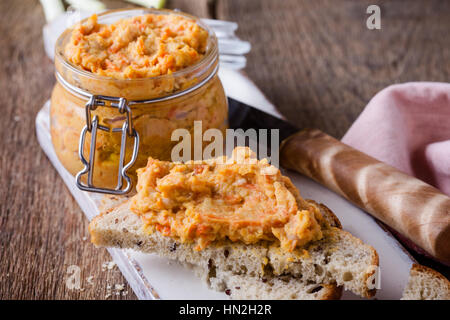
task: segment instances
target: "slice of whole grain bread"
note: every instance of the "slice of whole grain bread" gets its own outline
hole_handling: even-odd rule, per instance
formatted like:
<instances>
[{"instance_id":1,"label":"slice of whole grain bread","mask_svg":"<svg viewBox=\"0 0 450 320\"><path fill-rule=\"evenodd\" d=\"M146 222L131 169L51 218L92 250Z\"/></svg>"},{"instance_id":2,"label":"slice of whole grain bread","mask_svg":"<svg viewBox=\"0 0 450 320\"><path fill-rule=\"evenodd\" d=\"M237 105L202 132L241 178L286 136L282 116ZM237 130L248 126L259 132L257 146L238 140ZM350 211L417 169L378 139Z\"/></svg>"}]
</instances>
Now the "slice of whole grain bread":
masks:
<instances>
[{"instance_id":1,"label":"slice of whole grain bread","mask_svg":"<svg viewBox=\"0 0 450 320\"><path fill-rule=\"evenodd\" d=\"M264 278L259 278L240 274L236 274L230 271L218 271L214 277L208 277L208 283L211 288L218 291L225 291L232 299L271 300L336 300L340 299L342 291L342 287L338 287L334 284L318 284L311 282L306 282L300 279L295 278L291 276L272 276Z\"/></svg>"},{"instance_id":2,"label":"slice of whole grain bread","mask_svg":"<svg viewBox=\"0 0 450 320\"><path fill-rule=\"evenodd\" d=\"M450 281L438 272L430 268L417 264L413 264L408 282L403 293L402 300L450 300Z\"/></svg>"},{"instance_id":3,"label":"slice of whole grain bread","mask_svg":"<svg viewBox=\"0 0 450 320\"><path fill-rule=\"evenodd\" d=\"M215 289L232 287L236 283L246 283L247 288L243 291L231 290L233 298L254 298L263 297L269 299L294 297L316 299L335 298L341 295L337 286L342 286L346 289L365 297L371 297L376 293L372 281L378 266L378 256L375 250L347 232L342 230L338 219L329 209L312 201L307 201L312 205L318 206L323 215L332 227L324 230L324 238L292 252L281 250L278 245L266 242L248 245L240 242L226 241L212 244L203 250L194 250L194 244L180 242L156 232L149 234L145 231L140 217L129 210L129 200L119 204L104 204L107 210L92 220L89 226L92 241L96 246L109 247L129 248L144 252L157 254L180 262L187 265L193 265L205 275L205 280ZM279 291L284 287L286 291Z\"/></svg>"}]
</instances>

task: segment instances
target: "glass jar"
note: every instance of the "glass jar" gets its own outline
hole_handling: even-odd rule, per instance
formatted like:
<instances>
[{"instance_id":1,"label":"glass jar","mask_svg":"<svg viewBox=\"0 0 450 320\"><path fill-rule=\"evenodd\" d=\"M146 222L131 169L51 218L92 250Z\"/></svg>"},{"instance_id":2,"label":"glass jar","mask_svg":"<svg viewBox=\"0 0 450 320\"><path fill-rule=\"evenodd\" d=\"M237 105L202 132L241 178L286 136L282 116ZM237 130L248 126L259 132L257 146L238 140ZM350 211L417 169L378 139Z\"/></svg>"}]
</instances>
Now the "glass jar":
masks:
<instances>
[{"instance_id":1,"label":"glass jar","mask_svg":"<svg viewBox=\"0 0 450 320\"><path fill-rule=\"evenodd\" d=\"M209 33L205 56L194 65L173 73L149 78L120 80L98 75L84 70L68 62L63 53L65 45L70 39L72 30L68 29L59 38L56 45L55 64L57 82L53 90L51 100L51 132L52 140L57 156L67 170L74 175L84 169L86 174L89 168L80 159L80 152L92 168L92 177L87 185L114 190L123 189L120 185L122 166L119 162L128 163L132 158L136 139L133 135L129 123L126 129L130 133L124 145L124 159L121 159L122 131L128 115L120 107L118 98L124 98L131 114L131 127L139 135L139 144L137 156L133 166L127 171L134 183L136 179L136 169L145 166L149 156L162 160L170 160L171 150L178 142L170 140L173 130L180 128L187 129L193 138L194 121L202 121L202 130L213 128L223 130L227 127L228 109L227 100L221 83L217 75L218 65L218 48L217 39L212 30L196 18L186 14L169 10L140 9L108 11L98 16L98 22L105 24L112 23L120 19L152 13L157 14L176 14L195 20L197 24ZM99 126L107 130L96 130L95 149L94 158L90 154L92 139L92 121L95 117ZM80 141L80 134L84 130L86 134L84 141ZM89 110L89 100L92 106ZM86 182L86 176L81 180Z\"/></svg>"}]
</instances>

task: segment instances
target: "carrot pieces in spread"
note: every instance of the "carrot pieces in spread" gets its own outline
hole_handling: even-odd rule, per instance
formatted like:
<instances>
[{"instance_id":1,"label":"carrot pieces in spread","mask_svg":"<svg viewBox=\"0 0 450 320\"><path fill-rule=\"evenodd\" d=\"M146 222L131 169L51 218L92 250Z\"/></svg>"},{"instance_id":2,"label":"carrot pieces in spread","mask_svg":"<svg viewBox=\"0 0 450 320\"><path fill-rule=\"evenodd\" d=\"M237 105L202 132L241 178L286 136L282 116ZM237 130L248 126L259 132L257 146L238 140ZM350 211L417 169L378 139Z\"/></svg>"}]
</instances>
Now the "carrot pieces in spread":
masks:
<instances>
[{"instance_id":1,"label":"carrot pieces in spread","mask_svg":"<svg viewBox=\"0 0 450 320\"><path fill-rule=\"evenodd\" d=\"M268 163L266 159L258 161L247 148L236 148L232 158L218 158L204 161L188 162L184 164L161 161L149 158L147 166L138 170L137 194L132 198L132 210L144 220L146 227L150 232L156 230L165 235L185 241L196 242L198 249L202 249L212 242L228 239L232 241L241 241L249 244L263 240L280 242L283 249L290 251L309 242L322 238L322 226L326 225L320 212L307 205L289 179L281 175L280 171ZM242 158L235 156L240 151L245 151Z\"/></svg>"},{"instance_id":2,"label":"carrot pieces in spread","mask_svg":"<svg viewBox=\"0 0 450 320\"><path fill-rule=\"evenodd\" d=\"M208 32L191 19L174 14L149 14L120 20L112 24L98 24L96 15L92 16L83 23L73 29L71 38L64 50L65 57L73 64L85 70L101 75L108 76L115 79L124 79L145 78L167 74L177 71L194 64L202 58L206 51Z\"/></svg>"}]
</instances>

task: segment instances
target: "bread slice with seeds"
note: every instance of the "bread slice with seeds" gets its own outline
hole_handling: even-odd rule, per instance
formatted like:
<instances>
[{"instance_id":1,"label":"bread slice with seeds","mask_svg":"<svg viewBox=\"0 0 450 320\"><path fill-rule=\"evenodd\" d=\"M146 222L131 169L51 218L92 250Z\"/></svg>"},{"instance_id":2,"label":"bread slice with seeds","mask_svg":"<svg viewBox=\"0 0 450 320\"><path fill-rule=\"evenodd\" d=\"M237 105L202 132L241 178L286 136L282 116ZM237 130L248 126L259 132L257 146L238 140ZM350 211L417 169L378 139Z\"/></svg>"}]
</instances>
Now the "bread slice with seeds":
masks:
<instances>
[{"instance_id":1,"label":"bread slice with seeds","mask_svg":"<svg viewBox=\"0 0 450 320\"><path fill-rule=\"evenodd\" d=\"M263 241L259 243L247 245L240 242L225 241L214 243L202 250L195 250L193 244L180 242L156 232L149 234L144 230L141 218L130 210L128 200L120 204L116 203L97 217L93 219L89 226L92 242L98 247L108 247L129 248L143 252L152 253L175 260L187 265L193 265L205 275L205 279L212 288L227 290L239 283L244 283L247 287L242 291L231 290L233 298L265 298L269 299L294 297L301 298L327 299L340 297L339 286L365 297L372 297L375 293L372 279L378 267L378 255L374 249L342 229L338 219L329 209L308 199L308 204L317 207L331 226L324 231L324 237L292 252L281 250L277 244Z\"/></svg>"},{"instance_id":2,"label":"bread slice with seeds","mask_svg":"<svg viewBox=\"0 0 450 320\"><path fill-rule=\"evenodd\" d=\"M214 277L209 276L207 282L210 287L215 290L225 292L231 299L244 300L250 299L251 300L336 300L340 299L342 292L342 287L338 287L333 284L319 284L312 282L306 282L288 275L284 276L269 276L264 278L260 278L249 276L242 274L236 274L230 271L218 271ZM202 274L199 272L200 279Z\"/></svg>"}]
</instances>

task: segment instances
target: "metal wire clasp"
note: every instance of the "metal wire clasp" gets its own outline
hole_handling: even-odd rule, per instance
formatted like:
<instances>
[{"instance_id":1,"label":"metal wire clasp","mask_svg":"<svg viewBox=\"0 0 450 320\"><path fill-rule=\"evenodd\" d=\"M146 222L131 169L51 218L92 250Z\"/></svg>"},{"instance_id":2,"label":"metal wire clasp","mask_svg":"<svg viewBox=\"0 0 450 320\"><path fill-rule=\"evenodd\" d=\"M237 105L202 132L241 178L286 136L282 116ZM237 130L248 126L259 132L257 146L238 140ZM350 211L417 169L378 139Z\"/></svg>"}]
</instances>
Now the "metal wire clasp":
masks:
<instances>
[{"instance_id":1,"label":"metal wire clasp","mask_svg":"<svg viewBox=\"0 0 450 320\"><path fill-rule=\"evenodd\" d=\"M85 191L121 195L128 193L131 189L132 185L131 178L127 175L127 171L134 163L137 157L139 146L139 135L133 127L131 110L126 99L120 98L97 95L92 95L87 103L85 108L86 112L86 123L81 132L79 143L79 155L84 167L76 176L76 183L78 188ZM97 129L109 132L122 132L119 162L118 179L116 189L100 188L93 186L93 175L97 133ZM91 111L96 110L98 106L117 108L120 114L126 113L126 118L122 128L111 128L99 124L99 119L97 115L91 118ZM133 153L130 161L124 166L127 136L134 137L134 144ZM89 157L89 161L85 159L84 152L85 138L88 131L91 133L91 139ZM88 173L87 184L81 183L81 177ZM126 187L123 189L123 178L126 182Z\"/></svg>"}]
</instances>

